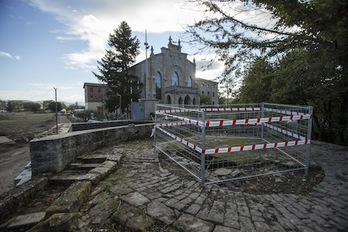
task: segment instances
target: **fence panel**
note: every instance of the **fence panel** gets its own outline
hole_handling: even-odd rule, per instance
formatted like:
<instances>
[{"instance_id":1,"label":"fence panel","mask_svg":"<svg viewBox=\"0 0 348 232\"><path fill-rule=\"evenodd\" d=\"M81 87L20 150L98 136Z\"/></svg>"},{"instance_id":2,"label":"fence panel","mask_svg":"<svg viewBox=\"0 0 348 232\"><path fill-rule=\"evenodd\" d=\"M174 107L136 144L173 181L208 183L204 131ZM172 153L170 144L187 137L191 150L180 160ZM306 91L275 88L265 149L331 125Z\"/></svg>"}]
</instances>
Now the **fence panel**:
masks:
<instances>
[{"instance_id":1,"label":"fence panel","mask_svg":"<svg viewBox=\"0 0 348 232\"><path fill-rule=\"evenodd\" d=\"M225 107L203 107L198 109L192 107L182 108L169 105L157 105L156 116L155 147L203 183L214 183L230 181L291 171L304 170L306 175L308 174L311 129L312 107L297 106L261 103L263 104L232 105Z\"/></svg>"}]
</instances>

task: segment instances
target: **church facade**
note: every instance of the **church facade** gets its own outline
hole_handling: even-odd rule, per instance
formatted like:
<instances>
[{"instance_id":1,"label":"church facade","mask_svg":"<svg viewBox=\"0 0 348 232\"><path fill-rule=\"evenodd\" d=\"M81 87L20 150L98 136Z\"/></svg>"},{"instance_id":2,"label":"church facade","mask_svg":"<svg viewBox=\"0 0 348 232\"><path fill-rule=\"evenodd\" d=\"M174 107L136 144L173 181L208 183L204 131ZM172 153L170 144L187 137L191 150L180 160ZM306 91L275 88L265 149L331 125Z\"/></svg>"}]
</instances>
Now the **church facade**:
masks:
<instances>
[{"instance_id":1,"label":"church facade","mask_svg":"<svg viewBox=\"0 0 348 232\"><path fill-rule=\"evenodd\" d=\"M213 81L197 78L196 77L196 65L195 60L191 61L187 59L187 54L182 52L181 48L180 40L176 43L173 42L171 38L169 38L168 47L161 47L161 53L156 54L155 55L151 46L149 57L131 67L131 72L135 75L139 77L139 81L143 84L140 96L139 102L143 101L156 103L169 104L178 106L193 105L200 105L200 96L202 93L211 97L211 102L214 106L218 104L218 83ZM102 106L102 101L100 100L97 104L98 99L104 99L100 96L97 100L93 95L93 104L87 101L91 101L91 94L90 90L95 88L92 83L85 83L84 87L85 91L85 103L86 109L93 110L97 110L97 106Z\"/></svg>"},{"instance_id":2,"label":"church facade","mask_svg":"<svg viewBox=\"0 0 348 232\"><path fill-rule=\"evenodd\" d=\"M161 53L157 54L153 54L153 48L151 48L150 56L146 59L130 68L134 74L140 77L140 80L143 84L144 88L141 94L141 99L157 99L161 103L177 105L197 105L200 101L198 87L195 82L196 66L195 61L192 62L187 59L187 54L181 52L180 40L177 45L169 38L168 48L162 47L161 49Z\"/></svg>"}]
</instances>

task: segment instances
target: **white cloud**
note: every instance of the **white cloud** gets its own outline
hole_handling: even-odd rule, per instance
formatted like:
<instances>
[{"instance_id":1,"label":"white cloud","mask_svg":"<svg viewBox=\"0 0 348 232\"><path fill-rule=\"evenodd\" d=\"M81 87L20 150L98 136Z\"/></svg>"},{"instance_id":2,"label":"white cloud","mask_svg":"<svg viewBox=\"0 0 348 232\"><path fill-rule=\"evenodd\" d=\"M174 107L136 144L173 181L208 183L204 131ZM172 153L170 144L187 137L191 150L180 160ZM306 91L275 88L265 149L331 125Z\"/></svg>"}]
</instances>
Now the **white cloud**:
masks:
<instances>
[{"instance_id":1,"label":"white cloud","mask_svg":"<svg viewBox=\"0 0 348 232\"><path fill-rule=\"evenodd\" d=\"M6 52L0 51L0 57L10 58L11 59L19 60L22 58L20 56L16 55L11 55L11 54Z\"/></svg>"},{"instance_id":2,"label":"white cloud","mask_svg":"<svg viewBox=\"0 0 348 232\"><path fill-rule=\"evenodd\" d=\"M59 40L69 40L78 39L87 43L85 50L67 54L63 57L66 61L67 68L72 69L80 68L85 69L95 65L95 60L100 60L105 53L105 49L107 46L108 35L114 31L122 21L126 21L130 26L134 32L143 32L146 28L149 33L153 33L174 32L183 31L184 25L191 23L199 16L199 12L190 10L185 4L185 0L150 0L146 1L140 0L125 1L121 0L100 0L96 1L74 0L62 0L58 1L54 0L31 0L31 4L41 10L55 15L56 19L63 23L66 27L65 32L60 31L61 35L55 36Z\"/></svg>"},{"instance_id":3,"label":"white cloud","mask_svg":"<svg viewBox=\"0 0 348 232\"><path fill-rule=\"evenodd\" d=\"M217 56L214 54L201 54L199 55L189 56L190 61L191 60L195 59L196 65L196 77L215 81L216 78L220 76L224 69L224 65L222 61L219 61Z\"/></svg>"},{"instance_id":4,"label":"white cloud","mask_svg":"<svg viewBox=\"0 0 348 232\"><path fill-rule=\"evenodd\" d=\"M0 56L9 58L13 58L12 55L6 52L4 52L0 51Z\"/></svg>"}]
</instances>

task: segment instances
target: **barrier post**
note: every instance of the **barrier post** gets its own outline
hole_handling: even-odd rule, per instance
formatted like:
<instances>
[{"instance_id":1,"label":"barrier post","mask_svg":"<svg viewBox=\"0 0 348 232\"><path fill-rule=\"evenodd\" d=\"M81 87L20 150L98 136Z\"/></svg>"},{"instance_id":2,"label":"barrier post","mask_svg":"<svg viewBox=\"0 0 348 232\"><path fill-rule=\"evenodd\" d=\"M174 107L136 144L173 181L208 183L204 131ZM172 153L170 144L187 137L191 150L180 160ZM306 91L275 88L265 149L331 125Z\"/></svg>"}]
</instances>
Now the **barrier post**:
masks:
<instances>
[{"instance_id":1,"label":"barrier post","mask_svg":"<svg viewBox=\"0 0 348 232\"><path fill-rule=\"evenodd\" d=\"M307 130L307 138L306 136L308 143L306 145L306 149L305 166L305 175L307 178L309 169L310 151L311 141L312 123L312 117L308 119ZM308 114L312 116L313 114L313 107L311 106L309 106L308 110Z\"/></svg>"},{"instance_id":2,"label":"barrier post","mask_svg":"<svg viewBox=\"0 0 348 232\"><path fill-rule=\"evenodd\" d=\"M264 118L265 117L264 108L264 103L261 103L261 118ZM264 123L261 123L261 138L263 141L264 137Z\"/></svg>"},{"instance_id":3,"label":"barrier post","mask_svg":"<svg viewBox=\"0 0 348 232\"><path fill-rule=\"evenodd\" d=\"M201 184L204 185L205 181L205 151L206 147L205 134L206 134L205 127L205 112L202 112L201 115L201 121L204 122L204 125L202 125L201 130L201 135L202 151L200 155L201 157Z\"/></svg>"}]
</instances>

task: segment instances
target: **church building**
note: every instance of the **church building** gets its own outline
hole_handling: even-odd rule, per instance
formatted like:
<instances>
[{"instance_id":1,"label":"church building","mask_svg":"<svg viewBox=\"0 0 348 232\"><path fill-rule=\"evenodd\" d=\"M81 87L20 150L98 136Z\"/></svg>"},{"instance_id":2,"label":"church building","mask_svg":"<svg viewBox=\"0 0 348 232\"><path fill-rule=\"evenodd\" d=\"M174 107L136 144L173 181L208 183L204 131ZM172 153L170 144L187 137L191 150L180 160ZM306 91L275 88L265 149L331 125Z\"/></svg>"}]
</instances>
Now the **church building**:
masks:
<instances>
[{"instance_id":1,"label":"church building","mask_svg":"<svg viewBox=\"0 0 348 232\"><path fill-rule=\"evenodd\" d=\"M141 94L140 98L147 99L157 99L161 103L177 105L195 105L199 104L199 90L195 83L195 78L196 66L195 61L192 62L187 59L187 54L181 52L180 39L177 44L174 44L171 38L169 38L168 48L162 47L161 49L161 53L157 54L153 54L153 48L151 47L149 58L133 66L132 70L134 74L140 77L140 81L144 84L144 89Z\"/></svg>"},{"instance_id":2,"label":"church building","mask_svg":"<svg viewBox=\"0 0 348 232\"><path fill-rule=\"evenodd\" d=\"M154 54L152 46L148 57L146 53L146 59L136 64L131 68L131 72L135 75L139 77L140 81L143 85L139 100L140 103L146 103L142 107L147 109L152 112L156 103L176 105L176 106L193 105L200 105L200 94L204 94L209 96L213 105L218 105L218 84L217 82L196 78L196 65L195 60L191 61L187 59L187 54L182 52L180 40L176 43L169 37L168 47L161 47L161 53ZM95 96L95 87L92 83L85 83L84 87L85 91L85 103L86 109L93 110L97 110L97 100L102 107L102 97L98 96L98 100ZM89 97L92 93L91 90L94 91L93 98ZM149 47L147 47L146 52L147 53ZM93 105L90 101L93 100Z\"/></svg>"}]
</instances>

